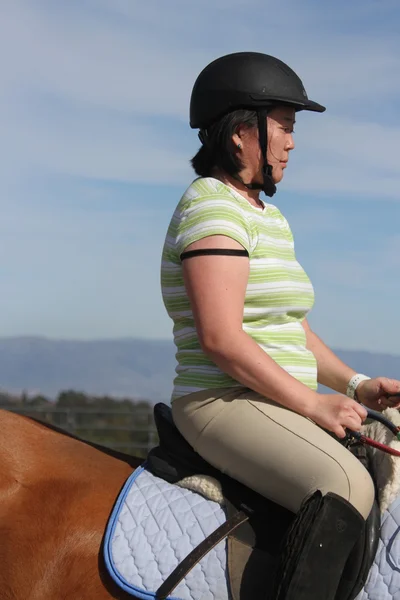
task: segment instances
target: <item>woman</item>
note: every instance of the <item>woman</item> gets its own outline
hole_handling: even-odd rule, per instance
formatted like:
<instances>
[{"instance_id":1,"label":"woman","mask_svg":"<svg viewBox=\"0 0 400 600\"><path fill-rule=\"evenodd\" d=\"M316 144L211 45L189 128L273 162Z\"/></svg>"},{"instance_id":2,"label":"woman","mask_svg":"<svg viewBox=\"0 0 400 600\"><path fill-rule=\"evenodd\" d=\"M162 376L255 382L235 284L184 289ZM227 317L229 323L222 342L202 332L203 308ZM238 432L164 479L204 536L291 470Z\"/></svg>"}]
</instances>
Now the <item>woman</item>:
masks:
<instances>
[{"instance_id":1,"label":"woman","mask_svg":"<svg viewBox=\"0 0 400 600\"><path fill-rule=\"evenodd\" d=\"M383 378L369 379L342 363L311 330L306 318L314 301L312 283L296 259L290 227L278 208L260 199L261 191L272 198L287 166L290 152L294 149L293 134L296 113L305 110L323 112L326 108L309 100L299 76L277 58L257 53L237 53L220 58L203 69L193 88L190 111L191 128L198 128L202 146L191 162L198 177L185 192L173 215L165 242L162 265L162 293L168 313L173 321L178 363L172 398L173 417L179 430L200 455L222 471L296 513L288 551L282 553L280 573L273 600L345 600L350 592L339 583L346 560L374 504L374 486L366 469L328 431L343 439L346 428L359 431L367 412L358 402L375 409L398 405L399 399L390 395L400 392L400 383ZM317 382L334 389L338 394L317 394ZM310 575L318 560L318 577Z\"/></svg>"}]
</instances>

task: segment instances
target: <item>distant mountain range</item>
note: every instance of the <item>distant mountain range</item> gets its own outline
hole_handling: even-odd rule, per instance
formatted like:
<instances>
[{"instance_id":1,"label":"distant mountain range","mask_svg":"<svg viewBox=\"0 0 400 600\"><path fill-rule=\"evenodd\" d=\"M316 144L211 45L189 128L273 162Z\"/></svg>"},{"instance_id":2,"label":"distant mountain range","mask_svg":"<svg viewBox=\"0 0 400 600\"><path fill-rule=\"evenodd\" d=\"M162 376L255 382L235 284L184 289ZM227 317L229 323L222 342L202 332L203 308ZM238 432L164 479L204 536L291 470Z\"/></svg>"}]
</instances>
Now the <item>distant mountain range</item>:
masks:
<instances>
[{"instance_id":1,"label":"distant mountain range","mask_svg":"<svg viewBox=\"0 0 400 600\"><path fill-rule=\"evenodd\" d=\"M175 347L172 341L157 340L125 339L87 341L55 340L37 337L19 337L17 338L0 338L0 388L11 393L43 394L49 398L55 398L60 391L71 389L94 395L109 395L134 399L139 398L154 401L169 401L175 370ZM370 353L362 351L334 350L342 359L356 370L372 376L383 375L400 379L400 356Z\"/></svg>"}]
</instances>

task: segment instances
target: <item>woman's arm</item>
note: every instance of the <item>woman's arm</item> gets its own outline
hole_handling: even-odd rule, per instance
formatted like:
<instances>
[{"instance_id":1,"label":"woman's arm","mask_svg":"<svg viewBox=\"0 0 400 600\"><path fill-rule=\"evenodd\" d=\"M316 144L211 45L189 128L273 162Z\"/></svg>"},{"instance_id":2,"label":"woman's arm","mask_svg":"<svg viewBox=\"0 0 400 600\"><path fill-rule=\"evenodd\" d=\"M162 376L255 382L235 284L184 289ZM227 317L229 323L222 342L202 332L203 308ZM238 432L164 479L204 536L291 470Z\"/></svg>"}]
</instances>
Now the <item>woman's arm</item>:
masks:
<instances>
[{"instance_id":1,"label":"woman's arm","mask_svg":"<svg viewBox=\"0 0 400 600\"><path fill-rule=\"evenodd\" d=\"M332 431L339 437L344 437L346 428L358 431L367 414L365 409L354 401L339 394L321 395L306 386L277 364L243 329L243 313L245 296L249 277L249 259L245 257L235 257L223 255L203 255L185 259L183 263L183 274L185 287L189 297L198 336L203 350L220 369L245 386L272 400L304 416L308 417L325 429ZM215 235L204 238L185 247L186 251L202 248L217 248L242 249L239 243L226 236Z\"/></svg>"},{"instance_id":2,"label":"woman's arm","mask_svg":"<svg viewBox=\"0 0 400 600\"><path fill-rule=\"evenodd\" d=\"M318 382L342 394L346 394L347 384L356 372L339 359L311 329L306 319L302 323L306 334L307 342L307 348L312 351L317 361L318 375Z\"/></svg>"},{"instance_id":3,"label":"woman's arm","mask_svg":"<svg viewBox=\"0 0 400 600\"><path fill-rule=\"evenodd\" d=\"M203 350L221 370L245 386L305 416L311 415L320 399L315 392L289 374L270 357L259 346L242 328L244 302L249 273L249 259L245 257L219 256L212 255L190 258L183 261L183 274L186 289L190 300L197 332ZM239 243L225 236L210 236L188 246L185 251L201 248L216 248L243 249Z\"/></svg>"}]
</instances>

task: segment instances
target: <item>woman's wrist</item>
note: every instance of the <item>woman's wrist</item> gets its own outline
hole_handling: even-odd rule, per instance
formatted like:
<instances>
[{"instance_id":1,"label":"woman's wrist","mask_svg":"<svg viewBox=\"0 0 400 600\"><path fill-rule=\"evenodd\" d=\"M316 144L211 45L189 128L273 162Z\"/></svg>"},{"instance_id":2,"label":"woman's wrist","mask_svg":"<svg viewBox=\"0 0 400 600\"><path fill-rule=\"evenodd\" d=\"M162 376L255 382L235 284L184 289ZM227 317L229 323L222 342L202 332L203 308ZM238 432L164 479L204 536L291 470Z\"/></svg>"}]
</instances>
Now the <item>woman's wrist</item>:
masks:
<instances>
[{"instance_id":1,"label":"woman's wrist","mask_svg":"<svg viewBox=\"0 0 400 600\"><path fill-rule=\"evenodd\" d=\"M357 389L361 383L367 380L371 379L370 377L360 373L355 373L348 382L347 384L346 393L347 396L352 399L357 400Z\"/></svg>"},{"instance_id":2,"label":"woman's wrist","mask_svg":"<svg viewBox=\"0 0 400 600\"><path fill-rule=\"evenodd\" d=\"M307 418L312 420L315 413L323 398L321 394L315 391L310 390L311 393L306 395L304 405L301 414Z\"/></svg>"}]
</instances>

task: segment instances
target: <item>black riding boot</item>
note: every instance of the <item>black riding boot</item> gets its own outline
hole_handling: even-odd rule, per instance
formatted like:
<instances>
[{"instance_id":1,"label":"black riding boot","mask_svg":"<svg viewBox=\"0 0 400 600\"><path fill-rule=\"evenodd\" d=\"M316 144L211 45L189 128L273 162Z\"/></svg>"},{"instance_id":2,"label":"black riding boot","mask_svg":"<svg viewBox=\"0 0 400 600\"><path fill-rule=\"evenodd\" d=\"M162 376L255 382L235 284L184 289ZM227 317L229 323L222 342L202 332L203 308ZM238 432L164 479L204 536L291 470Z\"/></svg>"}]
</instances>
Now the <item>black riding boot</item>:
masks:
<instances>
[{"instance_id":1,"label":"black riding boot","mask_svg":"<svg viewBox=\"0 0 400 600\"><path fill-rule=\"evenodd\" d=\"M281 553L271 600L334 600L345 565L355 543L363 531L365 520L361 515L349 502L335 494L329 493L324 496L317 490L303 505L297 514L284 542L284 547Z\"/></svg>"},{"instance_id":2,"label":"black riding boot","mask_svg":"<svg viewBox=\"0 0 400 600\"><path fill-rule=\"evenodd\" d=\"M365 526L351 552L344 568L342 577L334 600L355 600L367 581L369 573L375 557L379 543L379 539L381 520L380 509L377 500L375 500L368 518L365 523Z\"/></svg>"}]
</instances>

